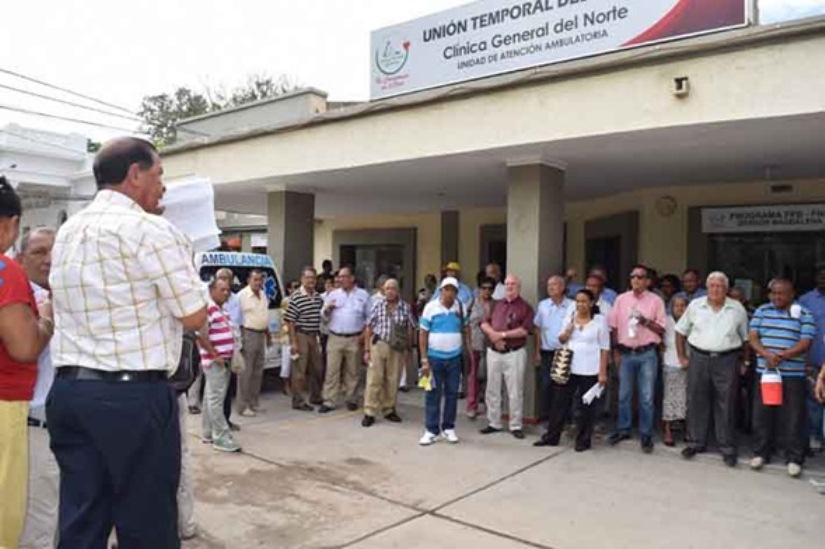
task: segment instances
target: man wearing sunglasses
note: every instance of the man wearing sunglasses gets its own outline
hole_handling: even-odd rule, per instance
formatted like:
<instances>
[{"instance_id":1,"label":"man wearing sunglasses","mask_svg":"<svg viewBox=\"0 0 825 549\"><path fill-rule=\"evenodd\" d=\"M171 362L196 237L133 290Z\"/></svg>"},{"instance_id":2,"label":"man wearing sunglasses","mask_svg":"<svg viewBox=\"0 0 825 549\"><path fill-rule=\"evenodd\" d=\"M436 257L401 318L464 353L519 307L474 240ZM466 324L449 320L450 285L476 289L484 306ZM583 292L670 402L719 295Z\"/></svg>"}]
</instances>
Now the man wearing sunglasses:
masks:
<instances>
[{"instance_id":1,"label":"man wearing sunglasses","mask_svg":"<svg viewBox=\"0 0 825 549\"><path fill-rule=\"evenodd\" d=\"M612 331L615 364L619 365L619 416L616 431L607 439L611 445L630 438L632 415L631 408L634 384L638 386L640 411L639 428L642 449L646 454L653 451L652 433L654 416L654 391L658 362L657 347L661 342L666 320L664 303L659 296L648 290L648 268L638 264L630 271L631 290L618 296L609 317L609 324Z\"/></svg>"}]
</instances>

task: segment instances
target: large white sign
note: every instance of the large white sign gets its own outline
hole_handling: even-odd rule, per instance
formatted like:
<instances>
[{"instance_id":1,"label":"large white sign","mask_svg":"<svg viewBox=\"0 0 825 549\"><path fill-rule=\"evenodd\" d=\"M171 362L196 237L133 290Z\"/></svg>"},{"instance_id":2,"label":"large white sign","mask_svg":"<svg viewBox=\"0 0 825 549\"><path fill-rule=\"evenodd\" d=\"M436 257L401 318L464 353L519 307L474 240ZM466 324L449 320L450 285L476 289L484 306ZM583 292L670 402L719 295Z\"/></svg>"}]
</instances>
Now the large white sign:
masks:
<instances>
[{"instance_id":1,"label":"large white sign","mask_svg":"<svg viewBox=\"0 0 825 549\"><path fill-rule=\"evenodd\" d=\"M825 204L807 204L803 205L763 206L728 208L708 208L702 210L702 233L781 232L825 231Z\"/></svg>"},{"instance_id":2,"label":"large white sign","mask_svg":"<svg viewBox=\"0 0 825 549\"><path fill-rule=\"evenodd\" d=\"M481 0L460 7L373 32L371 39L371 98L376 99L413 91L655 42L745 25L748 17L745 0Z\"/></svg>"}]
</instances>

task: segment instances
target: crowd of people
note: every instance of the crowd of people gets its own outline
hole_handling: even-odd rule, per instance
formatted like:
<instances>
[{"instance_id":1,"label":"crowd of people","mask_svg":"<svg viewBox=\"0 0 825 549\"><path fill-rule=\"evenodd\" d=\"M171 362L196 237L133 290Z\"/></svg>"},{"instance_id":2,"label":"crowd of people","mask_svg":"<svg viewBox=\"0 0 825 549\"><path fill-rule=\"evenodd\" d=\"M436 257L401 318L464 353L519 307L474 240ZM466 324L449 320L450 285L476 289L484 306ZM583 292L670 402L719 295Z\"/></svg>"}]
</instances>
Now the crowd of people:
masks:
<instances>
[{"instance_id":1,"label":"crowd of people","mask_svg":"<svg viewBox=\"0 0 825 549\"><path fill-rule=\"evenodd\" d=\"M797 299L792 281L779 276L769 283L769 301L754 310L722 272L711 272L704 280L696 270L660 277L644 264L632 268L625 292L609 289L605 269L594 266L580 285L573 270L547 278L547 297L533 306L521 297L521 280L492 263L477 275L474 289L462 281L458 262L446 264L440 280L429 274L415 302L405 303L398 280L384 276L372 294L357 285L354 268L325 262L321 273L307 266L284 303L282 345L293 410L329 414L343 404L352 413L363 407L362 427L404 421L397 406L398 392L416 384L425 390L423 445L460 442L456 427L459 401L465 400L468 419L485 414L484 436L505 432L524 440L524 384L532 367L538 368L538 417L547 424L535 446L559 446L568 423L575 423L575 451L588 451L601 413L616 408L616 428L607 439L614 445L630 439L636 417L641 451L653 452L656 426L661 422L663 444L673 446L681 429L687 460L708 449L712 435L728 467L738 464L738 429L753 429L752 469L759 470L781 452L790 476L799 476L808 452L822 448L825 391L825 265L818 269L815 288ZM262 272L252 271L243 290L232 293L233 271L222 268L205 287L194 268L190 240L161 216L162 165L152 144L126 137L106 144L96 156L93 169L99 190L93 202L58 229L38 228L24 235L15 259L6 255L18 239L23 206L8 181L0 177L0 447L0 547L105 547L114 529L121 547L173 548L195 533L190 453L182 432L187 413L201 414L202 440L221 452L240 452L232 411L245 418L259 415L265 352L274 342ZM201 372L188 392L169 381L186 358L189 337Z\"/></svg>"}]
</instances>

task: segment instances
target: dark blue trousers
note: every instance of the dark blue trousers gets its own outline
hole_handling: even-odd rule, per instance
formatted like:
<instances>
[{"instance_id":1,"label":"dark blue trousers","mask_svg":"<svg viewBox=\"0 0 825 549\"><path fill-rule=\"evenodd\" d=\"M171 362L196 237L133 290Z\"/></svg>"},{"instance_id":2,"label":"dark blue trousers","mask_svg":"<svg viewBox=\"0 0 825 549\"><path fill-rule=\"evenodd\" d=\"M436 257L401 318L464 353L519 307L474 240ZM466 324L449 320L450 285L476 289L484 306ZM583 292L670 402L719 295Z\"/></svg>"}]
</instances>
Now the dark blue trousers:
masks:
<instances>
[{"instance_id":1,"label":"dark blue trousers","mask_svg":"<svg viewBox=\"0 0 825 549\"><path fill-rule=\"evenodd\" d=\"M180 474L180 432L176 396L166 382L129 383L62 379L56 378L47 402L46 411L52 450L60 467L59 549L104 549L113 526L116 530L119 549L179 549L177 501L176 497Z\"/></svg>"}]
</instances>

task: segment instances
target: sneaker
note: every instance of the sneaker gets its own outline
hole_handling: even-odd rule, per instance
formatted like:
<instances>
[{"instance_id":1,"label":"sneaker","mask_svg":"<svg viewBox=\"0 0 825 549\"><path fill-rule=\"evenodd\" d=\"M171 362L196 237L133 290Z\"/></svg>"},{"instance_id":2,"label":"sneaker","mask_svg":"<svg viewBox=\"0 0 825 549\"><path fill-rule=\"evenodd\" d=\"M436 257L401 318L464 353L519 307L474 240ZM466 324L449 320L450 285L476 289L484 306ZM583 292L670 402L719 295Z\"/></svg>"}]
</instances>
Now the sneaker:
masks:
<instances>
[{"instance_id":1,"label":"sneaker","mask_svg":"<svg viewBox=\"0 0 825 549\"><path fill-rule=\"evenodd\" d=\"M224 452L230 453L241 452L241 447L236 443L230 439L231 440L218 440L214 441L212 445L213 449Z\"/></svg>"},{"instance_id":2,"label":"sneaker","mask_svg":"<svg viewBox=\"0 0 825 549\"><path fill-rule=\"evenodd\" d=\"M756 471L760 470L764 467L765 463L765 459L760 456L756 456L751 459L749 464L751 469Z\"/></svg>"},{"instance_id":3,"label":"sneaker","mask_svg":"<svg viewBox=\"0 0 825 549\"><path fill-rule=\"evenodd\" d=\"M467 416L470 420L474 420L477 418L478 414L478 412L473 410L471 410L467 412Z\"/></svg>"},{"instance_id":4,"label":"sneaker","mask_svg":"<svg viewBox=\"0 0 825 549\"><path fill-rule=\"evenodd\" d=\"M459 439L454 429L446 429L448 430L444 430L443 435L449 443L458 443Z\"/></svg>"},{"instance_id":5,"label":"sneaker","mask_svg":"<svg viewBox=\"0 0 825 549\"><path fill-rule=\"evenodd\" d=\"M430 432L426 430L424 434L419 441L419 444L423 446L428 446L434 443L438 440L439 436Z\"/></svg>"},{"instance_id":6,"label":"sneaker","mask_svg":"<svg viewBox=\"0 0 825 549\"><path fill-rule=\"evenodd\" d=\"M798 463L790 462L787 466L787 471L789 476L795 478L799 477L802 471L802 467Z\"/></svg>"},{"instance_id":7,"label":"sneaker","mask_svg":"<svg viewBox=\"0 0 825 549\"><path fill-rule=\"evenodd\" d=\"M201 438L201 442L204 444L212 444L213 442L213 440L211 436L202 436Z\"/></svg>"},{"instance_id":8,"label":"sneaker","mask_svg":"<svg viewBox=\"0 0 825 549\"><path fill-rule=\"evenodd\" d=\"M254 410L250 408L246 408L239 414L243 417L255 417L258 415L257 414Z\"/></svg>"}]
</instances>

